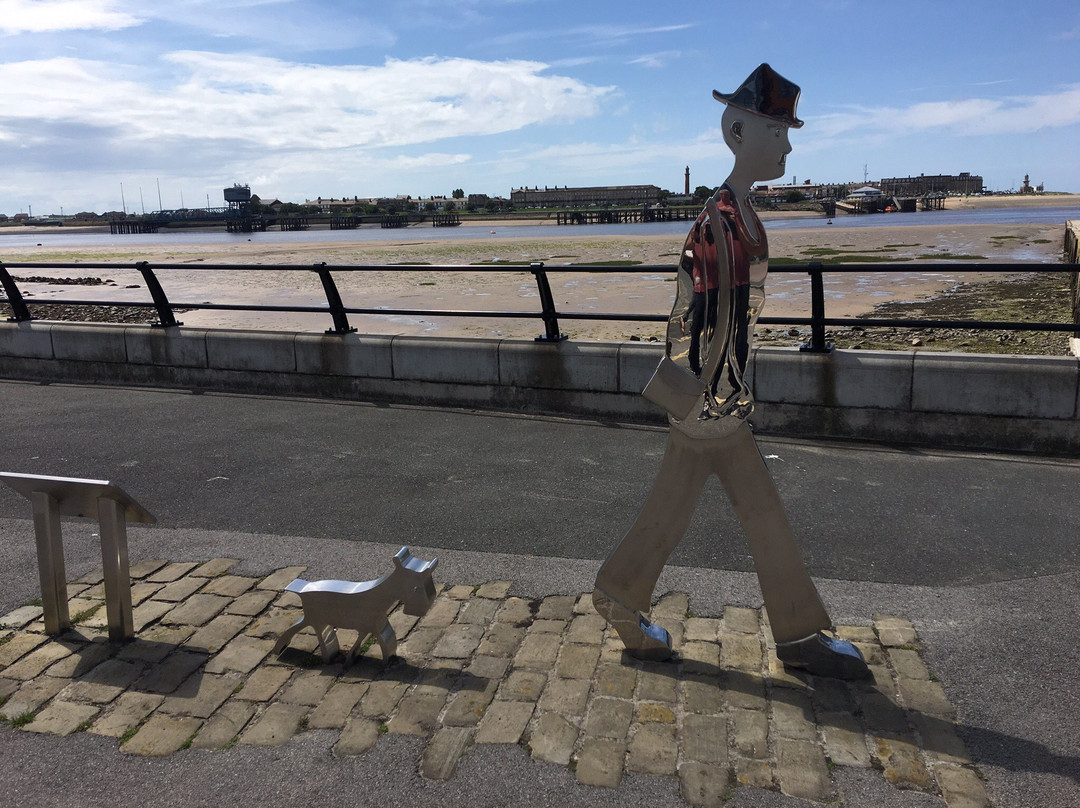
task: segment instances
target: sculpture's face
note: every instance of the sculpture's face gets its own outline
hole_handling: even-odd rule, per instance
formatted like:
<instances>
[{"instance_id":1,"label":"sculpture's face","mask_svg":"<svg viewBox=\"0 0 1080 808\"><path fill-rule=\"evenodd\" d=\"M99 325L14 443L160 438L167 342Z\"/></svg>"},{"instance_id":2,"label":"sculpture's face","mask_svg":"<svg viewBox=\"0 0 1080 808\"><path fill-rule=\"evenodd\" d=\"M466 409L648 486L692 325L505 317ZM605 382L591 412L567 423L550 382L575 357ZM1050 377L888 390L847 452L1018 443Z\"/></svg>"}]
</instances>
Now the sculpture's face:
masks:
<instances>
[{"instance_id":1,"label":"sculpture's face","mask_svg":"<svg viewBox=\"0 0 1080 808\"><path fill-rule=\"evenodd\" d=\"M773 119L749 113L745 113L737 117L738 132L730 144L741 167L756 180L763 181L781 178L786 172L786 155L792 151L788 135L789 126Z\"/></svg>"}]
</instances>

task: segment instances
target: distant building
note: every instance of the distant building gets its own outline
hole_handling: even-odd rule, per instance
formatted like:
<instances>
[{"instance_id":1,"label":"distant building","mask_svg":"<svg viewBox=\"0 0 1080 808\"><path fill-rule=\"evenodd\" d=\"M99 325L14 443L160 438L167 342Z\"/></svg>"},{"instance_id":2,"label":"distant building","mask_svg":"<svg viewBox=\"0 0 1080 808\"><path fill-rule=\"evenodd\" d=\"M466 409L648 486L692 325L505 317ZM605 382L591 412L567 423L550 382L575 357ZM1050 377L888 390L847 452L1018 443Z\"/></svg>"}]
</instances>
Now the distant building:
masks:
<instances>
[{"instance_id":1,"label":"distant building","mask_svg":"<svg viewBox=\"0 0 1080 808\"><path fill-rule=\"evenodd\" d=\"M317 207L320 213L340 213L349 212L356 207L362 207L372 204L377 204L378 200L367 198L354 197L350 198L328 198L318 197L316 200L306 199L304 205L311 207Z\"/></svg>"},{"instance_id":2,"label":"distant building","mask_svg":"<svg viewBox=\"0 0 1080 808\"><path fill-rule=\"evenodd\" d=\"M984 189L983 177L963 172L957 175L921 175L917 177L885 178L880 181L880 189L885 195L903 197L915 197L935 192L964 195L981 193Z\"/></svg>"},{"instance_id":3,"label":"distant building","mask_svg":"<svg viewBox=\"0 0 1080 808\"><path fill-rule=\"evenodd\" d=\"M234 184L232 187L223 189L224 199L229 209L246 209L250 203L251 197L250 187L246 185Z\"/></svg>"},{"instance_id":4,"label":"distant building","mask_svg":"<svg viewBox=\"0 0 1080 808\"><path fill-rule=\"evenodd\" d=\"M1020 194L1030 194L1043 193L1045 189L1043 184L1039 184L1038 186L1031 186L1029 175L1025 174L1023 184L1020 189Z\"/></svg>"},{"instance_id":5,"label":"distant building","mask_svg":"<svg viewBox=\"0 0 1080 808\"><path fill-rule=\"evenodd\" d=\"M432 196L426 199L422 196L415 200L416 210L420 212L433 211L440 212L446 210L450 205L450 209L456 209L461 201L443 196Z\"/></svg>"},{"instance_id":6,"label":"distant building","mask_svg":"<svg viewBox=\"0 0 1080 808\"><path fill-rule=\"evenodd\" d=\"M624 186L574 187L567 186L541 189L537 187L512 189L511 200L515 208L545 208L603 206L635 206L645 204L656 204L662 200L664 192L656 185L630 185Z\"/></svg>"},{"instance_id":7,"label":"distant building","mask_svg":"<svg viewBox=\"0 0 1080 808\"><path fill-rule=\"evenodd\" d=\"M805 179L802 183L757 185L753 189L752 194L764 203L771 201L784 201L789 193L797 190L804 198L813 200L830 199L846 196L851 184L830 183L826 184L817 184Z\"/></svg>"}]
</instances>

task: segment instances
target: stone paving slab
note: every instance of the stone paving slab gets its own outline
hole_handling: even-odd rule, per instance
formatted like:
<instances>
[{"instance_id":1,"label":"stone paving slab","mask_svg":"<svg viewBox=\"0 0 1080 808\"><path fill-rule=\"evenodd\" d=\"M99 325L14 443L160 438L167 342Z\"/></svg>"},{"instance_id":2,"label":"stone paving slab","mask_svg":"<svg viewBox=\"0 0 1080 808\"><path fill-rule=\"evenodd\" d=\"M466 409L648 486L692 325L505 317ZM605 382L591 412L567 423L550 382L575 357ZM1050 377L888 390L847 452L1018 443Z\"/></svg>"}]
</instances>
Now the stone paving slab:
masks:
<instances>
[{"instance_id":1,"label":"stone paving slab","mask_svg":"<svg viewBox=\"0 0 1080 808\"><path fill-rule=\"evenodd\" d=\"M719 615L690 615L687 595L668 592L654 606L650 617L670 630L680 656L668 663L634 661L593 608L590 593L530 600L509 596L511 581L493 581L477 587L445 585L425 617L391 614L401 655L384 664L376 644L347 666L342 656L324 664L311 630L299 633L280 658L269 654L277 636L301 615L297 600L282 589L304 569L290 566L259 578L234 575L232 558L199 563L158 560L132 564L133 590L140 592L134 642L109 644L106 627L95 620L102 598L100 570L68 585L81 611L94 616L58 639L44 635L39 606L24 606L0 618L0 720L25 731L61 735L86 731L117 740L123 753L164 756L188 748L227 750L236 744L278 745L309 729L337 733L334 756L362 755L389 732L425 738L418 770L429 779L448 779L474 744L524 744L534 759L572 767L580 783L616 788L627 771L677 779L682 797L692 805L719 805L741 787L767 788L819 803L836 801L833 771L845 767L874 770L894 788L919 790L951 807L991 805L959 733L945 687L925 664L915 626L897 615L874 615L871 625L838 627L838 634L858 644L871 666L872 678L858 683L822 679L786 670L777 658L765 613L731 605ZM342 649L364 638L342 631Z\"/></svg>"}]
</instances>

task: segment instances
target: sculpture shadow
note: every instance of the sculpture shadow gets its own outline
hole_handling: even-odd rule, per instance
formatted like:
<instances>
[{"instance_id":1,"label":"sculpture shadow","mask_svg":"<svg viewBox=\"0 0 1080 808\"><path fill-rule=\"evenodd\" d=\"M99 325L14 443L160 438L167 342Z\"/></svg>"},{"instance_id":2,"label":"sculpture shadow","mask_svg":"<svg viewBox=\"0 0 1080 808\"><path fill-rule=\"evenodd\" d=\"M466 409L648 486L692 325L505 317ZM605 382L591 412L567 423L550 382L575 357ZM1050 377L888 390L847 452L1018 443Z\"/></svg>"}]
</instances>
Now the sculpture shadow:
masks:
<instances>
[{"instance_id":1,"label":"sculpture shadow","mask_svg":"<svg viewBox=\"0 0 1080 808\"><path fill-rule=\"evenodd\" d=\"M765 678L753 673L696 661L691 672L684 671L678 658L665 662L642 662L624 652L621 662L682 681L715 681L722 690L748 698L757 696L783 702L803 711L804 719L812 723L840 728L832 717L841 713L835 694L846 691L850 703L847 708L872 735L886 737L899 734L913 735L917 728L924 742L919 747L928 752L948 757L958 751L950 739L958 735L975 765L992 766L1018 772L1034 772L1066 777L1080 785L1080 756L1056 753L1043 744L1026 738L904 707L893 698L877 690L870 680L847 682L832 680L792 671L792 675L806 685L805 689L766 683ZM867 717L861 705L862 697L878 693L887 711L895 713L888 721L898 719L903 722L903 727L868 727ZM809 701L795 694L809 696Z\"/></svg>"}]
</instances>

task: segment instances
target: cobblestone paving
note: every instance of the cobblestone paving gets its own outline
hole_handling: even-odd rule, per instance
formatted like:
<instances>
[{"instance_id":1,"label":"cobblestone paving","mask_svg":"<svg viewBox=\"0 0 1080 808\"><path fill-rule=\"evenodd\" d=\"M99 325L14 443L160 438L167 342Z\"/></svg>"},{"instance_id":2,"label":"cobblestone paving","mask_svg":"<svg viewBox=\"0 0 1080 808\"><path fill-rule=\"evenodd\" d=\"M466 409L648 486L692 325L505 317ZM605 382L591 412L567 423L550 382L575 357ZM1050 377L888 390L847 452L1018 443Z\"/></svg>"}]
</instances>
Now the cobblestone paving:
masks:
<instances>
[{"instance_id":1,"label":"cobblestone paving","mask_svg":"<svg viewBox=\"0 0 1080 808\"><path fill-rule=\"evenodd\" d=\"M186 748L227 749L236 744L278 745L309 729L338 731L335 755L361 755L389 732L428 738L419 769L429 779L447 779L473 744L524 744L534 759L570 766L582 783L615 788L626 771L678 778L684 798L693 805L718 805L740 785L764 788L824 803L837 798L831 772L837 767L876 768L892 786L939 795L946 806L989 806L988 796L954 725L955 713L936 677L924 665L915 628L903 618L877 614L873 627L839 627L837 633L859 645L872 669L874 679L854 684L791 674L778 662L763 612L730 606L718 617L691 617L686 594L666 594L652 609L652 619L669 630L681 657L674 663L643 663L622 655L622 645L593 608L589 594L529 600L508 596L510 582L443 587L431 610L420 620L398 611L391 617L400 641L398 661L384 668L374 644L354 664L322 663L312 631L301 632L279 659L269 656L276 637L300 615L298 597L281 590L304 569L290 566L260 579L231 574L232 559L215 559L203 564L145 561L131 566L136 640L121 646L108 643L100 571L69 583L70 612L78 627L55 640L45 635L39 606L25 606L0 618L0 719L22 731L67 735L83 731L116 738L122 753L161 756ZM340 631L341 648L350 649L357 635Z\"/></svg>"}]
</instances>

